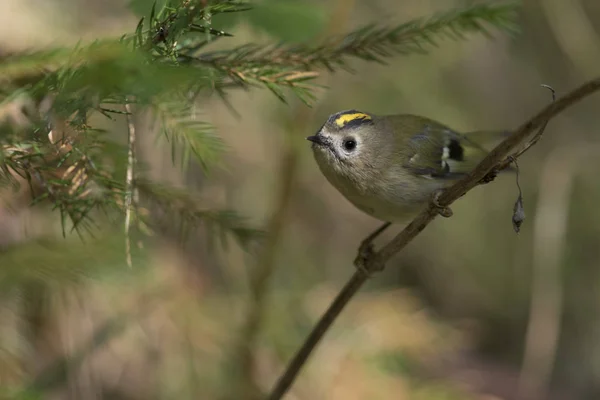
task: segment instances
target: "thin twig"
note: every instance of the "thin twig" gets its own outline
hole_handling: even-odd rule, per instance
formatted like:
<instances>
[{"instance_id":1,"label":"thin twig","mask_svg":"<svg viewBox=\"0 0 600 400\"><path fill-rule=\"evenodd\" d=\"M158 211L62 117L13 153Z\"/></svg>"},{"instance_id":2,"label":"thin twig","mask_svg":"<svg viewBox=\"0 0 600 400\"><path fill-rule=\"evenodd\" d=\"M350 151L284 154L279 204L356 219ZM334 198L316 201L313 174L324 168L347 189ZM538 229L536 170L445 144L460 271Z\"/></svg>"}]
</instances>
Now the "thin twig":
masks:
<instances>
[{"instance_id":1,"label":"thin twig","mask_svg":"<svg viewBox=\"0 0 600 400\"><path fill-rule=\"evenodd\" d=\"M549 121L547 119L538 131L529 141L522 145L520 149L516 151L511 155L506 158L494 171L499 171L504 169L508 167L513 160L515 160L527 151L538 142L541 138ZM543 83L541 86L551 91L552 95L552 102L556 102L556 93L554 89L550 86Z\"/></svg>"},{"instance_id":2,"label":"thin twig","mask_svg":"<svg viewBox=\"0 0 600 400\"><path fill-rule=\"evenodd\" d=\"M345 306L358 291L369 277L367 275L357 270L336 297L328 309L320 319L290 363L289 363L285 372L280 378L268 399L271 400L280 400L288 390L302 367L315 347L339 315Z\"/></svg>"},{"instance_id":3,"label":"thin twig","mask_svg":"<svg viewBox=\"0 0 600 400\"><path fill-rule=\"evenodd\" d=\"M132 114L130 102L129 101L125 103L127 125L128 127L128 160L126 176L125 214L125 232L126 260L127 264L131 269L132 265L131 243L130 230L132 213L135 201L134 174L135 160L135 146L136 136L135 125L132 119Z\"/></svg>"},{"instance_id":4,"label":"thin twig","mask_svg":"<svg viewBox=\"0 0 600 400\"><path fill-rule=\"evenodd\" d=\"M516 159L514 159L514 162L516 170L516 183L518 190L518 196L513 208L513 214L512 219L513 227L516 233L520 233L520 228L526 216L523 203L523 195L521 187L519 178L520 172L518 164Z\"/></svg>"},{"instance_id":5,"label":"thin twig","mask_svg":"<svg viewBox=\"0 0 600 400\"><path fill-rule=\"evenodd\" d=\"M424 210L403 230L385 246L366 261L364 266L367 271L376 271L381 269L387 261L401 250L421 232L439 214L439 206L447 207L470 190L482 182L486 176L509 158L511 152L537 129L543 128L548 121L567 108L600 89L600 77L584 84L545 108L523 124L486 156L471 173L441 193L437 200L438 206L431 204ZM340 292L314 328L302 346L296 354L275 386L269 397L270 400L278 400L282 398L296 378L300 370L320 340L327 331L346 305L368 279L368 275L357 269L348 282Z\"/></svg>"}]
</instances>

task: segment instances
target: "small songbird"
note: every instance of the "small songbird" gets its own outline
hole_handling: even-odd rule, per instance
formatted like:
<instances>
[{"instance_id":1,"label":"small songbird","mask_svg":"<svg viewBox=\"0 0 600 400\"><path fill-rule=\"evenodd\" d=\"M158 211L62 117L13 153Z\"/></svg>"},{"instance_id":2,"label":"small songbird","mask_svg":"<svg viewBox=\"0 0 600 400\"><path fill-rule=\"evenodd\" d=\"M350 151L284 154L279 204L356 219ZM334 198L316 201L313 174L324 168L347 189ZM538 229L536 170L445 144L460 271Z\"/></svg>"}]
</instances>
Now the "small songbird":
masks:
<instances>
[{"instance_id":1,"label":"small songbird","mask_svg":"<svg viewBox=\"0 0 600 400\"><path fill-rule=\"evenodd\" d=\"M313 153L320 169L330 183L360 210L380 220L393 223L404 221L428 203L436 192L451 185L473 169L488 152L479 142L497 139L505 132L476 132L462 134L440 123L425 117L407 114L380 116L355 110L347 110L332 114L315 135L306 138L312 142Z\"/></svg>"}]
</instances>

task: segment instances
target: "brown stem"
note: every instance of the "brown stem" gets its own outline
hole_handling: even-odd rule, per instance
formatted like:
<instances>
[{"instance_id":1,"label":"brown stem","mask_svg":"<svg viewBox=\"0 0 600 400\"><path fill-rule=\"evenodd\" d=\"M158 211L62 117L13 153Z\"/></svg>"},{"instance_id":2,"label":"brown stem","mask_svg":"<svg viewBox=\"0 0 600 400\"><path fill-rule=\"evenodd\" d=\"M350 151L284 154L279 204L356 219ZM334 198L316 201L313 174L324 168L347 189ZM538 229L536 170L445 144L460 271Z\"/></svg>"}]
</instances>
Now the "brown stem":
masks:
<instances>
[{"instance_id":1,"label":"brown stem","mask_svg":"<svg viewBox=\"0 0 600 400\"><path fill-rule=\"evenodd\" d=\"M279 400L285 394L295 379L298 373L310 355L313 350L341 312L345 306L358 291L369 277L367 275L357 270L336 297L333 302L306 339L301 349L296 354L288 366L285 373L281 377L276 386L268 398L270 400Z\"/></svg>"},{"instance_id":2,"label":"brown stem","mask_svg":"<svg viewBox=\"0 0 600 400\"><path fill-rule=\"evenodd\" d=\"M438 205L431 204L424 210L403 230L385 246L366 261L363 265L367 271L375 271L401 250L424 229L439 214L439 207L446 207L476 186L493 170L503 163L509 154L534 131L542 127L552 118L567 108L600 89L600 77L584 84L548 106L524 123L485 157L472 172L449 188L444 191L437 199ZM269 396L269 400L280 400L289 389L304 364L320 340L346 305L366 281L368 276L361 271L357 270L316 325L292 360Z\"/></svg>"}]
</instances>

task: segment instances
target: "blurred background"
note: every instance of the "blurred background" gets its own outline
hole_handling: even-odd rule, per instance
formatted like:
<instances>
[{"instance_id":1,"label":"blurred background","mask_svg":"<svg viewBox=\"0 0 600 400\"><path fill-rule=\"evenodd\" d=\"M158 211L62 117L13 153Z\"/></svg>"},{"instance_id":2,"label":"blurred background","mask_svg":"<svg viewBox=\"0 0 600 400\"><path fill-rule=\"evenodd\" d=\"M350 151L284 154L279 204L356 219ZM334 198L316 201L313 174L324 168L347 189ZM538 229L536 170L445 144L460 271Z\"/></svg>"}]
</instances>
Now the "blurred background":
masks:
<instances>
[{"instance_id":1,"label":"blurred background","mask_svg":"<svg viewBox=\"0 0 600 400\"><path fill-rule=\"evenodd\" d=\"M0 212L0 386L8 399L32 381L44 388L43 394L21 393L22 398L80 399L236 399L253 390L268 391L327 306L352 273L357 244L380 223L352 207L320 174L305 137L314 133L331 113L352 107L378 114L417 113L439 120L458 130L515 128L551 101L550 93L539 84L551 84L559 96L598 74L600 59L600 2L593 0L525 0L519 18L522 32L513 38L498 32L492 40L478 34L463 42L446 41L428 55L391 58L386 65L353 61L354 73L324 74L319 83L327 86L311 110L295 99L284 105L265 89L232 92L228 100L235 111L216 98L197 105L202 118L215 124L229 146L222 168L204 176L198 167L183 172L171 163L170 150L147 135L144 116L138 117L139 157L150 166L151 178L194 189L207 203L228 206L248 217L252 225L270 232L266 245L252 256L233 245L221 250L209 247L200 232L183 245L166 229L136 254L133 268L126 267L121 230L101 229L93 238L62 238L55 228L57 216L45 209L28 207L27 192L3 191ZM527 218L519 235L512 230L511 215L518 192L513 175L502 176L492 184L477 188L453 205L454 218L438 218L355 297L305 366L287 399L600 399L600 213L598 96L581 102L550 122L542 141L518 162ZM263 0L255 10L215 22L236 35L217 44L225 49L248 42L310 41L351 30L370 22L397 23L470 3L457 0L368 0ZM0 52L74 44L103 36L116 37L135 29L138 20L153 4L143 0L3 0L0 6ZM102 121L105 127L123 136L126 123ZM251 281L263 278L259 299L252 295ZM389 239L403 227L395 226L381 241Z\"/></svg>"}]
</instances>

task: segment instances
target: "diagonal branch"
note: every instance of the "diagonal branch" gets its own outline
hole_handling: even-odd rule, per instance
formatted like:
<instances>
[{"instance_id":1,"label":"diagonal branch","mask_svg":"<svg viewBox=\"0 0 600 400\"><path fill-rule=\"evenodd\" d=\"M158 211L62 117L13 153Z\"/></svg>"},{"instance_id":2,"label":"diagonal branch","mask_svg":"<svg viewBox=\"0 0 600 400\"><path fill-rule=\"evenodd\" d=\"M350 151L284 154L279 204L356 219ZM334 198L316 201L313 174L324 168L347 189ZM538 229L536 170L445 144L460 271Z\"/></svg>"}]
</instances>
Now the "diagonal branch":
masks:
<instances>
[{"instance_id":1,"label":"diagonal branch","mask_svg":"<svg viewBox=\"0 0 600 400\"><path fill-rule=\"evenodd\" d=\"M439 213L439 207L447 207L470 190L481 183L489 182L489 174L494 174L497 169L523 153L523 148L530 147L527 143L519 148L520 144L536 130L544 127L547 122L564 110L600 89L600 77L584 84L548 106L519 127L508 137L488 154L471 173L441 193L437 200L437 205L432 203L382 249L366 258L362 267L356 271L315 326L278 381L269 397L270 400L279 400L288 391L301 369L316 346L346 305L366 281L371 273L383 269L386 262L399 252L433 221Z\"/></svg>"}]
</instances>

